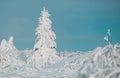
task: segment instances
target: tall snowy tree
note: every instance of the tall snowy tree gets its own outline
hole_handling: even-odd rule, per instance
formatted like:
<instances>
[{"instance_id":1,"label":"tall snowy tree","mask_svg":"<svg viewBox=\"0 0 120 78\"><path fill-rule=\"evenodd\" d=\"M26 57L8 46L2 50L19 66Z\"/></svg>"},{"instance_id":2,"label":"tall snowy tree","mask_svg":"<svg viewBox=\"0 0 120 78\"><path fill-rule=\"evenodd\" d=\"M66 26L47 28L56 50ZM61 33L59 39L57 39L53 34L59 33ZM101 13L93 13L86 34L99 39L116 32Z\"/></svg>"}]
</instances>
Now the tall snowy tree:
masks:
<instances>
[{"instance_id":1,"label":"tall snowy tree","mask_svg":"<svg viewBox=\"0 0 120 78\"><path fill-rule=\"evenodd\" d=\"M51 26L52 22L49 18L50 14L49 15L48 10L44 9L46 8L44 6L42 13L41 11L41 16L39 18L39 25L36 30L37 31L36 34L37 36L36 41L34 47L35 52L37 49L39 51L44 48L55 49L56 47L56 41L55 43L56 36L54 32L52 31Z\"/></svg>"},{"instance_id":2,"label":"tall snowy tree","mask_svg":"<svg viewBox=\"0 0 120 78\"><path fill-rule=\"evenodd\" d=\"M48 12L44 7L43 10L41 13L41 15L39 19L39 25L36 30L37 31L36 34L37 36L33 50L34 50L33 54L29 59L28 57L27 63L32 66L32 67L40 70L41 68L47 66L48 64L52 64L58 61L59 59L59 58L56 54L56 41L55 43L56 36L54 32L52 31L51 26L52 22L49 18L50 14Z\"/></svg>"}]
</instances>

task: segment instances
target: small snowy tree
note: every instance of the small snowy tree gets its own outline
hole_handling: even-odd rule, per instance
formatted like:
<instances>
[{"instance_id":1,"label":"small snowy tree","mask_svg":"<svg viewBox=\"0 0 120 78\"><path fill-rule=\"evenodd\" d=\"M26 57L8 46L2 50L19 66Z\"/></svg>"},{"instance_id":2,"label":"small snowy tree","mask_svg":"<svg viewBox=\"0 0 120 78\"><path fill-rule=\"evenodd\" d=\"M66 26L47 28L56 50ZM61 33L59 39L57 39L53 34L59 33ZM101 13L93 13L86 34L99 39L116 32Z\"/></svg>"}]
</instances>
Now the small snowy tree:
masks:
<instances>
[{"instance_id":1,"label":"small snowy tree","mask_svg":"<svg viewBox=\"0 0 120 78\"><path fill-rule=\"evenodd\" d=\"M55 49L56 47L56 41L55 43L56 36L54 32L52 31L51 26L52 23L50 19L49 18L50 14L48 13L48 9L47 11L44 7L43 10L41 13L41 17L39 19L39 25L36 30L37 31L36 34L37 36L34 47L35 52L37 49L39 51L43 48Z\"/></svg>"},{"instance_id":2,"label":"small snowy tree","mask_svg":"<svg viewBox=\"0 0 120 78\"><path fill-rule=\"evenodd\" d=\"M12 49L16 49L14 45L14 37L12 36L10 36L8 42L9 48Z\"/></svg>"},{"instance_id":3,"label":"small snowy tree","mask_svg":"<svg viewBox=\"0 0 120 78\"><path fill-rule=\"evenodd\" d=\"M0 50L6 50L8 48L8 44L6 40L4 39L3 39L0 46Z\"/></svg>"},{"instance_id":4,"label":"small snowy tree","mask_svg":"<svg viewBox=\"0 0 120 78\"><path fill-rule=\"evenodd\" d=\"M111 33L109 28L107 31L107 34L104 38L104 40L108 42L110 45L110 37Z\"/></svg>"}]
</instances>

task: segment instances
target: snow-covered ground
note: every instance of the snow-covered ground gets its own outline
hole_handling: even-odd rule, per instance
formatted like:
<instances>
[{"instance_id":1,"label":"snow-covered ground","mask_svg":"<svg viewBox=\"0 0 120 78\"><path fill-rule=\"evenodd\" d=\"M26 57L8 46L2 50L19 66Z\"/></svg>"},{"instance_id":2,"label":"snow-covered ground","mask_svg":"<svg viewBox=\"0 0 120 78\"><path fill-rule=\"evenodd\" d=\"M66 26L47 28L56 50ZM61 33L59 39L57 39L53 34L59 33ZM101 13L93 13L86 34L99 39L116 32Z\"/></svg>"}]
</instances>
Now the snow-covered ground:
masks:
<instances>
[{"instance_id":1,"label":"snow-covered ground","mask_svg":"<svg viewBox=\"0 0 120 78\"><path fill-rule=\"evenodd\" d=\"M43 59L38 62L40 63L35 63L36 61L32 64L28 63L28 59L32 57L32 50L18 51L17 49L13 48L11 50L11 47L3 50L4 49L0 49L0 78L120 78L120 45L116 44L114 45L110 44L103 47L99 47L89 52L84 52L80 53L76 52L68 53L70 52L64 52L56 54L55 58L51 55L47 55L46 58L41 58ZM49 58L58 60L52 63L50 61L52 60L46 59L47 58ZM37 65L42 66L38 68L37 69ZM4 47L2 46L2 44L0 48ZM39 65L41 64L45 66L43 66ZM38 64L36 65L33 64ZM45 60L45 63L44 61Z\"/></svg>"}]
</instances>

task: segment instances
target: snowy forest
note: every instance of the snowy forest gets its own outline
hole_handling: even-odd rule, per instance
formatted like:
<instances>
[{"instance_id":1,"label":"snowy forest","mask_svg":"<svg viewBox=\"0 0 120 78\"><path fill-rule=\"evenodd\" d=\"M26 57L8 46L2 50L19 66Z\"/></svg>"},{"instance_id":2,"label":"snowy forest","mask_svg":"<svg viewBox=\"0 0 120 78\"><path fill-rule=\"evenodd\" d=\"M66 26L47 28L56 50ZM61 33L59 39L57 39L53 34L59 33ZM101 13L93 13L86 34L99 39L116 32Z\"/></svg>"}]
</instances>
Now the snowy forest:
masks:
<instances>
[{"instance_id":1,"label":"snowy forest","mask_svg":"<svg viewBox=\"0 0 120 78\"><path fill-rule=\"evenodd\" d=\"M48 11L44 7L43 10L42 10L38 21L39 23L37 28L36 29L36 34L35 32L36 38L35 43L33 48L29 50L25 50L21 51L17 49L14 45L14 38L12 35L8 40L4 39L3 39L0 45L0 78L120 78L120 47L119 43L112 44L111 41L110 37L111 33L109 28L104 39L107 43L108 44L103 47L98 47L91 51L85 52L60 52L60 53L56 51L57 45L55 41L56 40L56 36L54 32L52 30L52 21L49 19L50 15Z\"/></svg>"}]
</instances>

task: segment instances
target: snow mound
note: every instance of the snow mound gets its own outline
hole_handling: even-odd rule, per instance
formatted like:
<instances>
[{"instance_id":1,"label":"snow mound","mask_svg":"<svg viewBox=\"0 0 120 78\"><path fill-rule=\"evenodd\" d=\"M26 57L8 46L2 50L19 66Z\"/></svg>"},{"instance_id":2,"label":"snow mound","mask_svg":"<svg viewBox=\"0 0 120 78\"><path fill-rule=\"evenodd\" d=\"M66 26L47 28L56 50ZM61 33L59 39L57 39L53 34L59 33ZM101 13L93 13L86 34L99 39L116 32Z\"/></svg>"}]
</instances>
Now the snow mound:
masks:
<instances>
[{"instance_id":1,"label":"snow mound","mask_svg":"<svg viewBox=\"0 0 120 78\"><path fill-rule=\"evenodd\" d=\"M16 55L9 56L11 55L8 53L16 53L16 50L6 50L1 52L0 57L0 78L49 78L47 77L52 78L120 78L120 45L116 44L115 45L109 44L102 48L103 47L99 47L90 52L78 53L74 52L70 53L68 52L64 53L64 52L59 54L59 56L57 55L51 54L50 50L47 50L43 52L44 54L42 57L39 53L39 52L34 53L32 50L18 51L17 57ZM32 62L27 62L30 61ZM30 64L31 63L33 64Z\"/></svg>"},{"instance_id":2,"label":"snow mound","mask_svg":"<svg viewBox=\"0 0 120 78\"><path fill-rule=\"evenodd\" d=\"M79 70L78 71L78 77L82 78L120 78L118 77L117 76L118 76L120 75L118 70L120 70L120 46L118 45L113 45L115 46L111 45L108 45L103 48L97 48L87 56L86 56L85 60L83 60L81 65L80 66ZM115 76L113 77L112 76L114 75L110 75L112 73L116 71L118 71L117 73L118 73L117 75L116 73L116 77ZM108 77L107 77L108 75L110 76Z\"/></svg>"}]
</instances>

